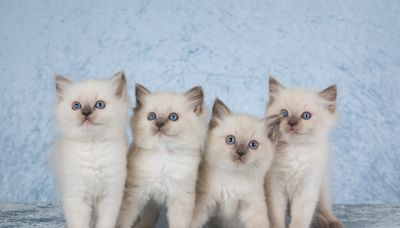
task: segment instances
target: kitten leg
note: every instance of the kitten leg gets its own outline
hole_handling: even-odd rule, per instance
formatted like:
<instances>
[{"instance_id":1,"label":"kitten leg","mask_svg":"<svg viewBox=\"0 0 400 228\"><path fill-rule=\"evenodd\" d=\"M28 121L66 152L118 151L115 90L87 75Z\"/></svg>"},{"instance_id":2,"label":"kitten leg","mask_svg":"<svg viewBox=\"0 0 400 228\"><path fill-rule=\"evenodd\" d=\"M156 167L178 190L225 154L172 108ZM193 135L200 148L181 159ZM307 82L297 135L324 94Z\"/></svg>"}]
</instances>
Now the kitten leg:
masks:
<instances>
[{"instance_id":1,"label":"kitten leg","mask_svg":"<svg viewBox=\"0 0 400 228\"><path fill-rule=\"evenodd\" d=\"M316 217L316 221L313 223L316 227L317 228L322 228L326 227L333 228L343 228L343 226L337 217L333 214L331 203L329 189L329 183L327 178L325 178L324 182L321 186L319 200L317 207L316 213L318 213ZM327 224L324 224L324 219ZM319 221L322 220L322 222Z\"/></svg>"},{"instance_id":2,"label":"kitten leg","mask_svg":"<svg viewBox=\"0 0 400 228\"><path fill-rule=\"evenodd\" d=\"M97 214L96 219L97 219L95 228L106 228L115 227L116 222L121 204L122 198L122 193L114 196L109 196L100 200L97 205L96 210Z\"/></svg>"},{"instance_id":3,"label":"kitten leg","mask_svg":"<svg viewBox=\"0 0 400 228\"><path fill-rule=\"evenodd\" d=\"M267 195L268 216L271 223L271 227L274 228L285 228L285 219L287 208L287 199L284 195L280 190L281 189L274 189Z\"/></svg>"},{"instance_id":4,"label":"kitten leg","mask_svg":"<svg viewBox=\"0 0 400 228\"><path fill-rule=\"evenodd\" d=\"M263 193L260 193L263 195L260 197L254 197L248 196L252 198L251 199L240 200L239 216L241 220L245 226L245 228L268 228L270 227L266 203Z\"/></svg>"},{"instance_id":5,"label":"kitten leg","mask_svg":"<svg viewBox=\"0 0 400 228\"><path fill-rule=\"evenodd\" d=\"M134 226L134 228L152 228L156 227L160 214L160 210L161 210L160 206L156 204L152 199L147 205L145 208L142 216L140 216L140 219L137 225Z\"/></svg>"},{"instance_id":6,"label":"kitten leg","mask_svg":"<svg viewBox=\"0 0 400 228\"><path fill-rule=\"evenodd\" d=\"M193 213L193 217L191 223L191 228L201 228L207 222L209 218L214 212L216 207L216 203L213 199L209 198L207 194L205 193L200 193L197 197L196 205Z\"/></svg>"},{"instance_id":7,"label":"kitten leg","mask_svg":"<svg viewBox=\"0 0 400 228\"><path fill-rule=\"evenodd\" d=\"M291 215L291 222L288 228L309 228L312 220L317 203L318 199L318 193L319 193L318 189L308 188L306 187L293 196L290 209Z\"/></svg>"},{"instance_id":8,"label":"kitten leg","mask_svg":"<svg viewBox=\"0 0 400 228\"><path fill-rule=\"evenodd\" d=\"M179 195L175 198L170 200L167 204L168 209L167 214L169 225L170 228L188 228L192 219L194 207L195 205L195 194L194 192L192 193L185 193L181 195Z\"/></svg>"},{"instance_id":9,"label":"kitten leg","mask_svg":"<svg viewBox=\"0 0 400 228\"><path fill-rule=\"evenodd\" d=\"M116 227L119 228L131 228L136 220L138 219L140 212L144 207L146 205L148 196L143 193L145 192L134 189L136 190L130 189L126 189L121 208L120 209L117 221L117 223Z\"/></svg>"},{"instance_id":10,"label":"kitten leg","mask_svg":"<svg viewBox=\"0 0 400 228\"><path fill-rule=\"evenodd\" d=\"M89 228L89 226L91 218L91 207L86 201L85 203L84 197L80 197L74 196L73 197L63 196L63 206L65 214L66 223L68 228Z\"/></svg>"}]
</instances>

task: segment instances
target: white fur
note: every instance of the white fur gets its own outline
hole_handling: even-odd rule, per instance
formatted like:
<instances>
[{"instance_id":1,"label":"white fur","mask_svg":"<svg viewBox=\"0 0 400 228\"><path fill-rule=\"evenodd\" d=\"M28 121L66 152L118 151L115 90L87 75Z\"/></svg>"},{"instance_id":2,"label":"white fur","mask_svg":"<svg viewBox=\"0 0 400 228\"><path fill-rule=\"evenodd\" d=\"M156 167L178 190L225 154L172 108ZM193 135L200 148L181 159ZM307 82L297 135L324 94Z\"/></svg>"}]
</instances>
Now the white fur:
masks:
<instances>
[{"instance_id":1,"label":"white fur","mask_svg":"<svg viewBox=\"0 0 400 228\"><path fill-rule=\"evenodd\" d=\"M299 89L288 89L280 87L278 91L271 95L272 102L267 111L269 115L280 113L282 109L287 109L290 115L295 115L301 118L301 114L305 111L312 113L312 118L309 120L301 120L297 126L299 134L288 133L287 117L282 119L279 128L281 135L277 143L277 149L272 166L267 176L266 189L270 220L273 228L285 228L285 216L288 205L291 217L290 228L307 228L310 226L320 194L320 189L327 177L328 164L329 158L329 132L335 121L335 113L331 113L328 109L328 102L323 99L318 93Z\"/></svg>"},{"instance_id":2,"label":"white fur","mask_svg":"<svg viewBox=\"0 0 400 228\"><path fill-rule=\"evenodd\" d=\"M118 221L118 227L130 228L150 198L158 204L165 204L168 210L167 215L170 228L188 228L190 222L195 201L195 185L199 163L204 144L207 126L206 121L206 110L196 114L184 94L171 93L150 93L144 98L143 107L137 109L132 120L132 126L135 137L135 143L132 147L128 161L128 176L123 205L121 209ZM167 118L170 113L175 112L180 116L177 122L169 121L166 126L166 134L154 134L154 121L148 121L147 114L154 111L158 117Z\"/></svg>"},{"instance_id":3,"label":"white fur","mask_svg":"<svg viewBox=\"0 0 400 228\"><path fill-rule=\"evenodd\" d=\"M122 199L126 173L126 167L127 141L125 133L125 125L127 121L127 112L130 105L125 93L123 98L114 96L116 82L122 78L113 78L113 80L76 82L67 84L62 86L62 91L59 91L59 97L56 107L56 114L61 134L53 156L53 164L58 180L66 220L68 228L82 228L89 227L93 214L96 218L94 223L96 228L109 228L114 227ZM83 107L86 103L93 107L97 100L104 100L107 106L102 110L93 110L93 124L82 123L80 110L71 110L72 102L79 101Z\"/></svg>"},{"instance_id":4,"label":"white fur","mask_svg":"<svg viewBox=\"0 0 400 228\"><path fill-rule=\"evenodd\" d=\"M211 225L217 227L229 227L264 228L269 226L265 198L264 187L265 175L273 159L273 149L271 144L267 137L266 127L265 122L250 116L235 114L230 114L217 122L217 126L209 131L205 156L200 169L196 206L191 227L194 228L200 228L212 217ZM236 147L240 144L248 145L251 140L257 140L260 146L255 150L249 149L245 157L245 162L234 161L233 157L236 152ZM237 141L235 145L228 145L225 140L228 135L234 135Z\"/></svg>"}]
</instances>

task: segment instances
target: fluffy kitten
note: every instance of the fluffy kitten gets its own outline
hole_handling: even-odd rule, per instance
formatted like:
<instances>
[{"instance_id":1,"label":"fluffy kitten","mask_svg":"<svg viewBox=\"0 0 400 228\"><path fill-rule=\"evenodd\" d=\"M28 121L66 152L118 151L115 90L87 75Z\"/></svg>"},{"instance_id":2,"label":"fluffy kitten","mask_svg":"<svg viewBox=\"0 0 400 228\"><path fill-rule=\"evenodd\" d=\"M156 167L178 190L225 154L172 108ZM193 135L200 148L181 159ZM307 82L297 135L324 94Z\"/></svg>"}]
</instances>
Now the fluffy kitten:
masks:
<instances>
[{"instance_id":1,"label":"fluffy kitten","mask_svg":"<svg viewBox=\"0 0 400 228\"><path fill-rule=\"evenodd\" d=\"M189 228L195 201L195 184L199 165L206 135L207 125L206 120L207 116L203 100L203 92L201 87L195 87L183 94L167 92L152 93L141 85L136 85L136 105L131 123L135 138L135 142L132 146L128 160L128 175L123 203L119 214L118 227L130 228L148 201L152 200L158 204L164 204L168 207L167 216L170 228Z\"/></svg>"},{"instance_id":2,"label":"fluffy kitten","mask_svg":"<svg viewBox=\"0 0 400 228\"><path fill-rule=\"evenodd\" d=\"M61 136L55 150L53 158L53 165L59 182L63 207L68 228L82 228L89 227L93 213L96 217L95 228L107 228L114 227L122 200L126 173L126 158L128 147L125 133L127 120L127 115L130 104L127 93L126 82L123 72L117 74L110 80L100 80L73 82L61 76L55 76L57 93L56 116L60 130Z\"/></svg>"},{"instance_id":3,"label":"fluffy kitten","mask_svg":"<svg viewBox=\"0 0 400 228\"><path fill-rule=\"evenodd\" d=\"M265 199L264 186L265 176L273 158L273 149L271 144L267 137L267 128L265 120L259 120L254 117L246 115L233 113L218 99L214 102L212 117L206 145L205 156L201 164L197 189L197 199L191 228L200 228L207 222L209 218L215 214L223 223L217 224L216 227L229 227L264 228L269 226Z\"/></svg>"},{"instance_id":4,"label":"fluffy kitten","mask_svg":"<svg viewBox=\"0 0 400 228\"><path fill-rule=\"evenodd\" d=\"M290 228L306 228L310 226L318 201L321 214L326 221L325 227L343 227L338 220L332 213L328 189L329 141L329 133L335 122L336 116L336 101L337 91L336 86L331 86L320 92L315 92L299 89L287 89L274 79L270 78L269 87L270 99L267 109L267 114L280 114L281 116L270 136L277 143L275 158L267 177L266 190L270 221L273 228L284 228L286 209L290 212L291 219Z\"/></svg>"}]
</instances>

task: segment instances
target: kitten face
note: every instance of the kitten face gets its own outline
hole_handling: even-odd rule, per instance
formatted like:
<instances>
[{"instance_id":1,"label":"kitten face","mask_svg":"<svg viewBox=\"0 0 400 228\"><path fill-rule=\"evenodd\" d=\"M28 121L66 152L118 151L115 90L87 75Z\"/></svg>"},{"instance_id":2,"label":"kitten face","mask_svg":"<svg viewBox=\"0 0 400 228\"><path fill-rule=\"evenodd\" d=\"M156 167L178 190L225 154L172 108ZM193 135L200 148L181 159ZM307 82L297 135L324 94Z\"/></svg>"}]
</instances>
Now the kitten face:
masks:
<instances>
[{"instance_id":1,"label":"kitten face","mask_svg":"<svg viewBox=\"0 0 400 228\"><path fill-rule=\"evenodd\" d=\"M274 79L270 77L270 101L267 108L268 110L268 115L278 114L282 117L279 124L279 128L281 135L285 141L296 140L306 140L309 138L328 134L335 121L336 115L336 86L332 86L319 93L300 89L287 89Z\"/></svg>"},{"instance_id":2,"label":"kitten face","mask_svg":"<svg viewBox=\"0 0 400 228\"><path fill-rule=\"evenodd\" d=\"M70 137L77 138L102 134L108 131L124 129L124 124L127 117L127 111L130 106L129 100L127 95L126 82L125 77L123 73L118 73L110 80L97 80L76 82L72 82L65 78L60 76L56 77L57 102L56 107L56 114L60 129L62 133Z\"/></svg>"},{"instance_id":3,"label":"kitten face","mask_svg":"<svg viewBox=\"0 0 400 228\"><path fill-rule=\"evenodd\" d=\"M203 96L203 92L201 87L195 87L183 94L168 92L151 93L148 89L140 85L136 85L136 106L134 111L134 115L132 119L132 126L135 137L135 143L140 146L146 148L153 148L160 141L171 143L177 146L188 143L189 144L198 141L195 145L200 144L200 141L204 141L205 129L205 121L206 113L204 109Z\"/></svg>"},{"instance_id":4,"label":"kitten face","mask_svg":"<svg viewBox=\"0 0 400 228\"><path fill-rule=\"evenodd\" d=\"M266 124L265 120L259 120L254 117L240 114L231 113L227 107L218 98L214 103L212 119L210 123L210 127L207 144L207 158L209 162L219 167L222 167L228 169L242 169L260 167L269 167L273 157L273 151L270 142L267 137Z\"/></svg>"}]
</instances>

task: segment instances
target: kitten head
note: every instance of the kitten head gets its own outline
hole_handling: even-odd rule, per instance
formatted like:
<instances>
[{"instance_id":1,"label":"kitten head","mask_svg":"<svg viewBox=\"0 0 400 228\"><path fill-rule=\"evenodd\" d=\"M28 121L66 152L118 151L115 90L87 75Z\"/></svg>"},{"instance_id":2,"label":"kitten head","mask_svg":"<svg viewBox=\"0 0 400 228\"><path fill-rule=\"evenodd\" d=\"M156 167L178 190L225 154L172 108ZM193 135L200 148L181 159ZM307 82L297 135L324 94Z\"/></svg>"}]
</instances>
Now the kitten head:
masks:
<instances>
[{"instance_id":1,"label":"kitten head","mask_svg":"<svg viewBox=\"0 0 400 228\"><path fill-rule=\"evenodd\" d=\"M268 139L267 134L267 122L248 115L232 113L221 100L216 99L213 108L206 148L206 160L213 165L219 167L232 170L239 169L255 169L264 172L270 165L273 158L273 151L271 143Z\"/></svg>"},{"instance_id":2,"label":"kitten head","mask_svg":"<svg viewBox=\"0 0 400 228\"><path fill-rule=\"evenodd\" d=\"M159 145L167 145L170 149L177 148L190 148L197 147L204 144L204 141L207 127L205 123L207 114L204 105L203 91L201 87L195 87L183 94L171 92L161 92L153 93L141 85L137 84L135 89L136 91L136 105L131 123L135 138L135 144L140 147L149 149L153 149Z\"/></svg>"},{"instance_id":3,"label":"kitten head","mask_svg":"<svg viewBox=\"0 0 400 228\"><path fill-rule=\"evenodd\" d=\"M280 114L281 118L277 124L280 134L280 140L287 141L297 140L306 141L321 137L327 136L336 119L336 103L337 89L335 85L331 86L320 92L316 92L300 89L290 89L283 86L275 79L271 77L269 83L269 102L267 108L268 115Z\"/></svg>"},{"instance_id":4,"label":"kitten head","mask_svg":"<svg viewBox=\"0 0 400 228\"><path fill-rule=\"evenodd\" d=\"M56 110L56 116L62 134L67 137L79 139L83 139L102 136L112 135L115 131L124 133L127 114L130 104L128 97L124 73L120 72L113 76L111 80L96 80L73 82L64 77L60 76L55 76L57 97Z\"/></svg>"}]
</instances>

